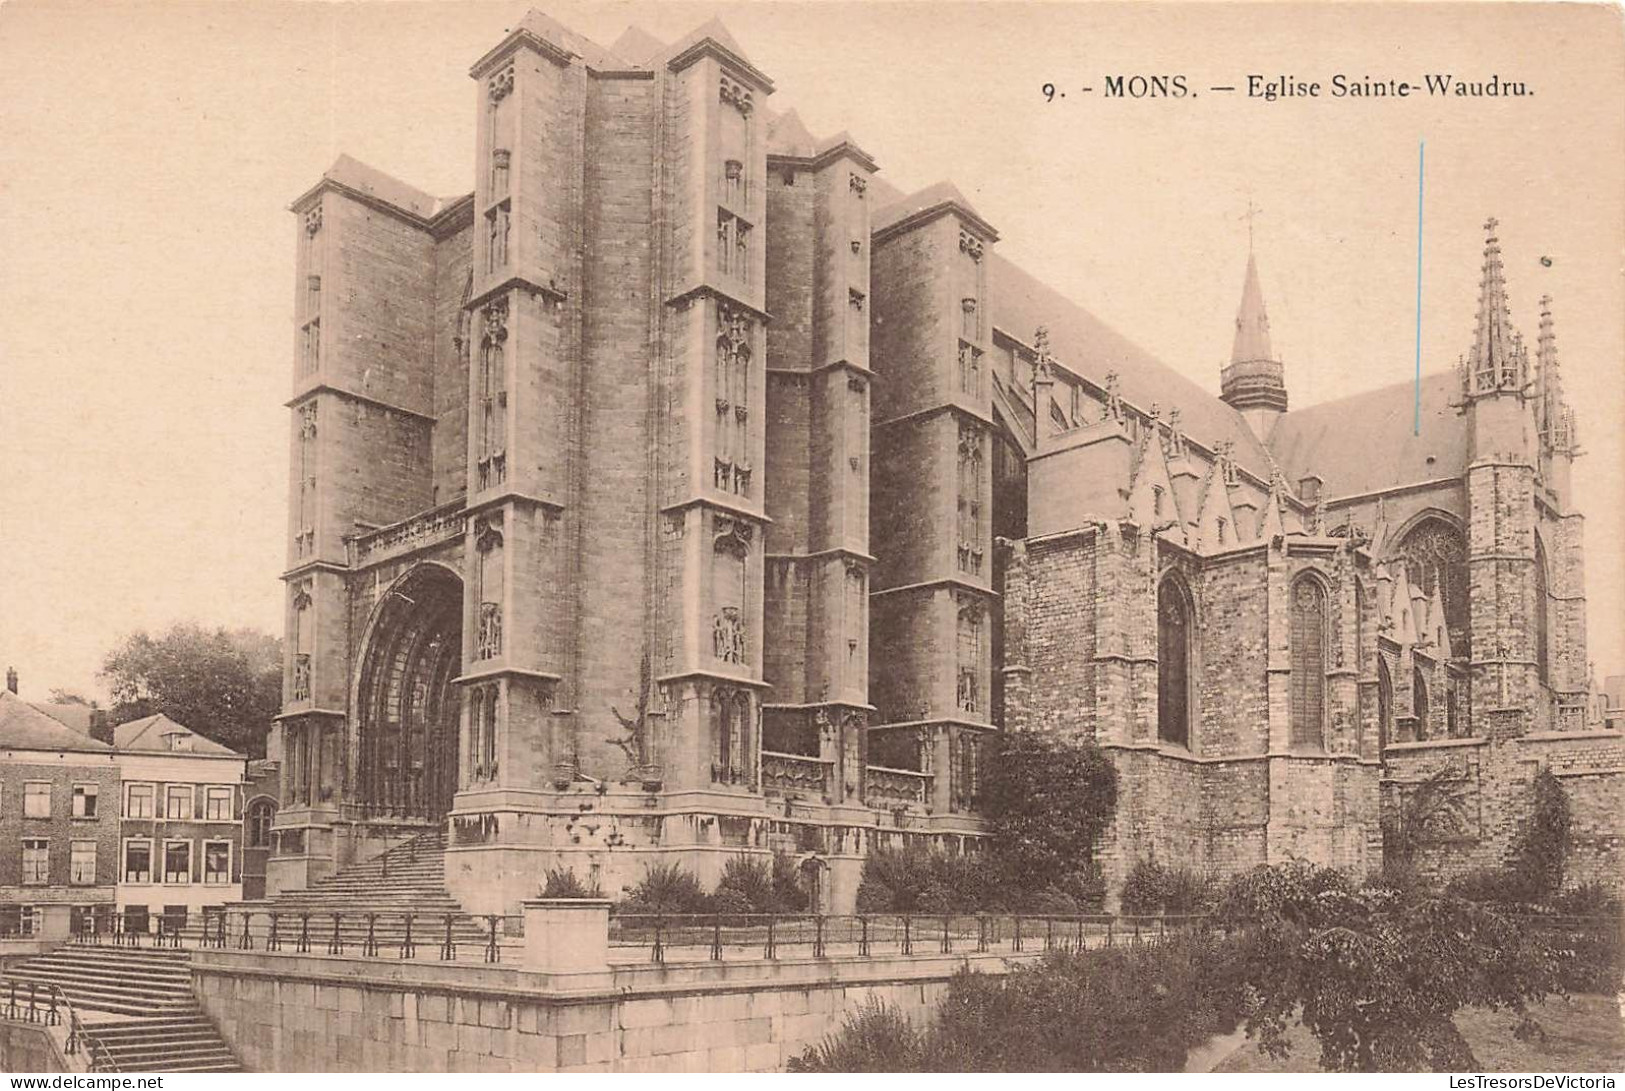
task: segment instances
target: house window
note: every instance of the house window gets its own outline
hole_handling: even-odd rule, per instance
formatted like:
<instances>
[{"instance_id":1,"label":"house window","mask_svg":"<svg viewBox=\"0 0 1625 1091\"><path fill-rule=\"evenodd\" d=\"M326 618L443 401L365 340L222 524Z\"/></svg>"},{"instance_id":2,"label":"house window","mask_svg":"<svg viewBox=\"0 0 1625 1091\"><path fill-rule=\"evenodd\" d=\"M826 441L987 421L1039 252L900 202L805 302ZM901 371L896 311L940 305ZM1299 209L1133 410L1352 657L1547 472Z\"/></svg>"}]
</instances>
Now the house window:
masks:
<instances>
[{"instance_id":1,"label":"house window","mask_svg":"<svg viewBox=\"0 0 1625 1091\"><path fill-rule=\"evenodd\" d=\"M231 880L231 847L229 842L215 841L204 843L204 861L203 882L208 885L222 885L229 884Z\"/></svg>"},{"instance_id":2,"label":"house window","mask_svg":"<svg viewBox=\"0 0 1625 1091\"><path fill-rule=\"evenodd\" d=\"M130 840L125 843L124 877L123 881L127 883L150 883L152 879L152 842L147 840Z\"/></svg>"},{"instance_id":3,"label":"house window","mask_svg":"<svg viewBox=\"0 0 1625 1091\"><path fill-rule=\"evenodd\" d=\"M191 882L191 843L187 841L167 841L164 846L163 871L163 881L167 884L186 884Z\"/></svg>"},{"instance_id":4,"label":"house window","mask_svg":"<svg viewBox=\"0 0 1625 1091\"><path fill-rule=\"evenodd\" d=\"M276 810L275 805L270 800L261 799L250 804L246 817L246 848L268 848L270 844L270 833Z\"/></svg>"},{"instance_id":5,"label":"house window","mask_svg":"<svg viewBox=\"0 0 1625 1091\"><path fill-rule=\"evenodd\" d=\"M44 839L24 839L23 844L22 885L47 885L49 880L48 851L48 841Z\"/></svg>"},{"instance_id":6,"label":"house window","mask_svg":"<svg viewBox=\"0 0 1625 1091\"><path fill-rule=\"evenodd\" d=\"M205 818L210 821L231 821L233 817L233 790L229 787L211 787L206 788Z\"/></svg>"},{"instance_id":7,"label":"house window","mask_svg":"<svg viewBox=\"0 0 1625 1091\"><path fill-rule=\"evenodd\" d=\"M1160 740L1180 746L1188 746L1190 739L1190 648L1192 613L1190 596L1182 581L1170 575L1158 587L1158 733Z\"/></svg>"},{"instance_id":8,"label":"house window","mask_svg":"<svg viewBox=\"0 0 1625 1091\"><path fill-rule=\"evenodd\" d=\"M152 818L154 814L155 786L151 784L132 783L126 786L126 796L124 813L126 818Z\"/></svg>"},{"instance_id":9,"label":"house window","mask_svg":"<svg viewBox=\"0 0 1625 1091\"><path fill-rule=\"evenodd\" d=\"M75 784L73 790L72 813L74 818L95 818L97 814L98 792L98 786L93 784Z\"/></svg>"},{"instance_id":10,"label":"house window","mask_svg":"<svg viewBox=\"0 0 1625 1091\"><path fill-rule=\"evenodd\" d=\"M1319 748L1324 746L1325 687L1326 679L1326 595L1320 584L1312 577L1302 577L1294 584L1292 596L1291 639L1290 738L1292 746Z\"/></svg>"},{"instance_id":11,"label":"house window","mask_svg":"<svg viewBox=\"0 0 1625 1091\"><path fill-rule=\"evenodd\" d=\"M51 785L47 782L30 781L24 784L24 818L49 818L51 811Z\"/></svg>"},{"instance_id":12,"label":"house window","mask_svg":"<svg viewBox=\"0 0 1625 1091\"><path fill-rule=\"evenodd\" d=\"M164 817L169 820L188 819L192 818L193 788L189 785L171 785L166 788Z\"/></svg>"},{"instance_id":13,"label":"house window","mask_svg":"<svg viewBox=\"0 0 1625 1091\"><path fill-rule=\"evenodd\" d=\"M70 847L70 883L76 885L93 885L96 881L97 842L85 840L74 840Z\"/></svg>"}]
</instances>

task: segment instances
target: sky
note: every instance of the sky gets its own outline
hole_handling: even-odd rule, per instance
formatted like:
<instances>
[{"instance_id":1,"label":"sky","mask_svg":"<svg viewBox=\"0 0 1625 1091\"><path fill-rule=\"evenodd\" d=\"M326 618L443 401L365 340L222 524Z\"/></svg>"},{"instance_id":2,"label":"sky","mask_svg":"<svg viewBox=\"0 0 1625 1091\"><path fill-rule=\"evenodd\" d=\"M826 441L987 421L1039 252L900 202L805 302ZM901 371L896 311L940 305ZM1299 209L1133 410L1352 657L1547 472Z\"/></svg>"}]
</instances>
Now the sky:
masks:
<instances>
[{"instance_id":1,"label":"sky","mask_svg":"<svg viewBox=\"0 0 1625 1091\"><path fill-rule=\"evenodd\" d=\"M1585 529L1590 647L1600 677L1625 671L1625 397L1625 124L1625 57L1618 9L1572 5L1268 5L629 3L543 4L546 13L606 46L632 23L669 42L718 15L753 62L777 82L771 108L795 107L815 135L847 130L902 190L951 178L1001 234L1000 251L1214 393L1228 353L1248 249L1248 209L1274 341L1295 407L1410 379L1417 362L1418 148L1425 141L1420 350L1423 371L1446 370L1470 346L1486 215L1499 216L1514 320L1532 345L1541 293L1554 296L1559 350L1586 454L1574 470ZM296 223L286 206L344 152L431 193L455 196L472 188L476 90L467 68L524 15L526 3L11 3L0 5L0 665L18 668L24 697L42 700L53 686L106 696L95 672L121 634L183 621L281 630ZM1417 80L1425 73L1524 81L1534 94L1519 98L1258 99L1208 90L1260 74L1328 84L1336 74ZM1184 74L1196 95L1177 100L1105 100L1107 74Z\"/></svg>"}]
</instances>

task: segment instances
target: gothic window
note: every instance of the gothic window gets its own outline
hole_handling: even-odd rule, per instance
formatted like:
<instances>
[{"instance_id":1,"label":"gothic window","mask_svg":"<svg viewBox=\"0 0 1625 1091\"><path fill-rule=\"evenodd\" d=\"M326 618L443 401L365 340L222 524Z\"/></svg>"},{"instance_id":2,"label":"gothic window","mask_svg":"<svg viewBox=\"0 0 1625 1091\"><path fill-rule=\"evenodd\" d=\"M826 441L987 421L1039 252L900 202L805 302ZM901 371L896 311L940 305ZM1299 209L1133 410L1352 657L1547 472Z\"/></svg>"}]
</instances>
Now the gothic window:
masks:
<instances>
[{"instance_id":1,"label":"gothic window","mask_svg":"<svg viewBox=\"0 0 1625 1091\"><path fill-rule=\"evenodd\" d=\"M980 761L981 739L976 733L965 731L956 736L953 760L953 780L955 809L963 811L974 808L979 800L980 780Z\"/></svg>"},{"instance_id":2,"label":"gothic window","mask_svg":"<svg viewBox=\"0 0 1625 1091\"><path fill-rule=\"evenodd\" d=\"M314 638L314 623L311 613L312 602L310 581L303 581L295 587L293 599L292 642L294 650L292 670L291 700L304 701L311 699L312 654Z\"/></svg>"},{"instance_id":3,"label":"gothic window","mask_svg":"<svg viewBox=\"0 0 1625 1091\"><path fill-rule=\"evenodd\" d=\"M1535 540L1534 602L1535 656L1538 678L1543 683L1549 683L1549 615L1551 607L1547 575L1547 558L1538 535Z\"/></svg>"},{"instance_id":4,"label":"gothic window","mask_svg":"<svg viewBox=\"0 0 1625 1091\"><path fill-rule=\"evenodd\" d=\"M969 422L960 422L957 467L957 559L959 571L971 574L981 574L983 559L982 481L983 469L981 434L977 427Z\"/></svg>"},{"instance_id":5,"label":"gothic window","mask_svg":"<svg viewBox=\"0 0 1625 1091\"><path fill-rule=\"evenodd\" d=\"M299 406L298 464L298 527L295 534L297 555L302 558L310 556L314 549L314 531L316 519L317 414L319 404L313 400Z\"/></svg>"},{"instance_id":6,"label":"gothic window","mask_svg":"<svg viewBox=\"0 0 1625 1091\"><path fill-rule=\"evenodd\" d=\"M1430 709L1428 685L1422 668L1418 666L1413 669L1413 710L1416 720L1416 741L1422 741L1429 737L1429 717Z\"/></svg>"},{"instance_id":7,"label":"gothic window","mask_svg":"<svg viewBox=\"0 0 1625 1091\"><path fill-rule=\"evenodd\" d=\"M1427 518L1406 534L1398 551L1405 561L1408 580L1430 598L1437 588L1441 599L1454 656L1464 657L1469 653L1470 630L1468 609L1469 589L1465 546L1460 532L1442 518Z\"/></svg>"},{"instance_id":8,"label":"gothic window","mask_svg":"<svg viewBox=\"0 0 1625 1091\"><path fill-rule=\"evenodd\" d=\"M269 848L271 839L271 828L276 812L276 806L270 799L258 799L250 804L246 813L246 837L245 848Z\"/></svg>"},{"instance_id":9,"label":"gothic window","mask_svg":"<svg viewBox=\"0 0 1625 1091\"><path fill-rule=\"evenodd\" d=\"M508 267L511 229L510 204L505 200L486 214L487 228L487 274L494 274Z\"/></svg>"},{"instance_id":10,"label":"gothic window","mask_svg":"<svg viewBox=\"0 0 1625 1091\"><path fill-rule=\"evenodd\" d=\"M714 487L727 492L749 497L751 482L749 417L752 321L743 310L722 304L718 309L718 328L715 351L715 376Z\"/></svg>"},{"instance_id":11,"label":"gothic window","mask_svg":"<svg viewBox=\"0 0 1625 1091\"><path fill-rule=\"evenodd\" d=\"M1158 738L1165 742L1188 747L1190 742L1190 714L1192 605L1189 594L1182 580L1170 574L1158 587Z\"/></svg>"},{"instance_id":12,"label":"gothic window","mask_svg":"<svg viewBox=\"0 0 1625 1091\"><path fill-rule=\"evenodd\" d=\"M742 664L746 662L745 592L746 572L749 544L736 527L731 527L715 540L712 559L712 592L715 609L713 621L713 652L716 659L725 663Z\"/></svg>"},{"instance_id":13,"label":"gothic window","mask_svg":"<svg viewBox=\"0 0 1625 1091\"><path fill-rule=\"evenodd\" d=\"M505 346L508 335L507 325L508 307L506 300L498 298L484 308L484 332L481 340L477 437L477 466L478 488L482 490L505 482L506 453L505 448L507 405Z\"/></svg>"},{"instance_id":14,"label":"gothic window","mask_svg":"<svg viewBox=\"0 0 1625 1091\"><path fill-rule=\"evenodd\" d=\"M1293 584L1291 599L1291 629L1290 742L1295 747L1321 748L1324 744L1327 628L1327 607L1325 591L1314 577L1303 576Z\"/></svg>"},{"instance_id":15,"label":"gothic window","mask_svg":"<svg viewBox=\"0 0 1625 1091\"><path fill-rule=\"evenodd\" d=\"M1387 746L1392 737L1393 703L1393 689L1391 676L1386 660L1379 655L1378 662L1378 736L1379 750Z\"/></svg>"},{"instance_id":16,"label":"gothic window","mask_svg":"<svg viewBox=\"0 0 1625 1091\"><path fill-rule=\"evenodd\" d=\"M496 658L502 654L503 642L504 561L503 554L503 536L500 520L494 518L477 520L475 524L475 587L478 610L475 658L481 660Z\"/></svg>"},{"instance_id":17,"label":"gothic window","mask_svg":"<svg viewBox=\"0 0 1625 1091\"><path fill-rule=\"evenodd\" d=\"M956 652L957 668L956 705L959 711L967 713L978 713L982 707L980 688L981 638L982 618L980 605L972 604L961 607L958 613Z\"/></svg>"},{"instance_id":18,"label":"gothic window","mask_svg":"<svg viewBox=\"0 0 1625 1091\"><path fill-rule=\"evenodd\" d=\"M493 684L473 688L470 692L470 712L469 763L471 779L476 781L494 778L498 767L498 751L497 740L499 696L498 687Z\"/></svg>"}]
</instances>

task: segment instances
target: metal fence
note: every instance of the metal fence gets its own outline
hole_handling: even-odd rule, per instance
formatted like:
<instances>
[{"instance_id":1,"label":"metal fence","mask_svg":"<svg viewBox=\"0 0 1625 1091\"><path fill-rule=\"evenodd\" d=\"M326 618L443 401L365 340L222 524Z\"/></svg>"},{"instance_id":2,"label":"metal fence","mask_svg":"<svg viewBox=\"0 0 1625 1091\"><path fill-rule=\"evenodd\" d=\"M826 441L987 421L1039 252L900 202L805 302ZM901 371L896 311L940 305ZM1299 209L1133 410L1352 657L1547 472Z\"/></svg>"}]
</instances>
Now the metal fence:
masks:
<instances>
[{"instance_id":1,"label":"metal fence","mask_svg":"<svg viewBox=\"0 0 1625 1091\"><path fill-rule=\"evenodd\" d=\"M845 915L716 913L712 914L617 914L610 917L610 951L647 951L647 960L653 963L792 958L870 957L965 953L1024 953L1160 941L1169 935L1206 928L1208 919L1201 915L1163 916L1079 915L1062 916L878 914Z\"/></svg>"}]
</instances>

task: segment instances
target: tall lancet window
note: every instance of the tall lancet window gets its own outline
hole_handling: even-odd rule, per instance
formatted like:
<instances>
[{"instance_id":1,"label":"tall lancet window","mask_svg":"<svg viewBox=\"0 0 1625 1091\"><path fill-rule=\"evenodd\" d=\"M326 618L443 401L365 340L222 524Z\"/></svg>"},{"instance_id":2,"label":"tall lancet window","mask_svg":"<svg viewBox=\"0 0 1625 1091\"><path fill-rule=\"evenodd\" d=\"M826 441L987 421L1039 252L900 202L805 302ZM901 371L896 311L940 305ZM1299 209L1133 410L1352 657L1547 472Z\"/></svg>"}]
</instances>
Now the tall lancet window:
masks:
<instances>
[{"instance_id":1,"label":"tall lancet window","mask_svg":"<svg viewBox=\"0 0 1625 1091\"><path fill-rule=\"evenodd\" d=\"M508 305L506 299L496 299L484 308L484 325L480 353L477 456L478 487L483 490L504 483L506 475L506 453L505 446L507 403L505 346L508 335Z\"/></svg>"},{"instance_id":2,"label":"tall lancet window","mask_svg":"<svg viewBox=\"0 0 1625 1091\"><path fill-rule=\"evenodd\" d=\"M1291 586L1291 629L1290 741L1293 747L1320 748L1324 746L1327 631L1327 611L1326 594L1320 583L1312 577L1303 576Z\"/></svg>"},{"instance_id":3,"label":"tall lancet window","mask_svg":"<svg viewBox=\"0 0 1625 1091\"><path fill-rule=\"evenodd\" d=\"M298 465L298 526L295 532L296 552L300 558L313 555L317 507L316 497L317 471L317 425L318 403L314 400L299 406Z\"/></svg>"},{"instance_id":4,"label":"tall lancet window","mask_svg":"<svg viewBox=\"0 0 1625 1091\"><path fill-rule=\"evenodd\" d=\"M959 570L973 575L981 573L983 558L982 535L983 528L982 507L982 489L983 467L981 432L975 424L962 421L959 427L957 465L957 560Z\"/></svg>"},{"instance_id":5,"label":"tall lancet window","mask_svg":"<svg viewBox=\"0 0 1625 1091\"><path fill-rule=\"evenodd\" d=\"M1430 710L1429 690L1425 675L1421 667L1417 666L1413 670L1412 708L1416 721L1415 733L1417 741L1422 741L1428 738L1430 734L1429 718Z\"/></svg>"},{"instance_id":6,"label":"tall lancet window","mask_svg":"<svg viewBox=\"0 0 1625 1091\"><path fill-rule=\"evenodd\" d=\"M1393 711L1394 700L1392 678L1386 661L1379 652L1378 659L1378 740L1379 750L1386 747L1392 739Z\"/></svg>"},{"instance_id":7,"label":"tall lancet window","mask_svg":"<svg viewBox=\"0 0 1625 1091\"><path fill-rule=\"evenodd\" d=\"M474 658L482 660L496 658L502 654L503 644L504 562L502 525L499 518L488 518L475 521L475 587L478 614Z\"/></svg>"},{"instance_id":8,"label":"tall lancet window","mask_svg":"<svg viewBox=\"0 0 1625 1091\"><path fill-rule=\"evenodd\" d=\"M746 576L749 551L749 530L744 525L725 520L718 524L720 532L713 545L711 590L714 606L713 629L713 652L716 659L725 663L744 665L747 657L746 608Z\"/></svg>"},{"instance_id":9,"label":"tall lancet window","mask_svg":"<svg viewBox=\"0 0 1625 1091\"><path fill-rule=\"evenodd\" d=\"M1538 534L1535 539L1533 616L1535 641L1535 657L1538 678L1543 683L1550 683L1549 669L1549 616L1551 608L1547 571L1547 558Z\"/></svg>"},{"instance_id":10,"label":"tall lancet window","mask_svg":"<svg viewBox=\"0 0 1625 1091\"><path fill-rule=\"evenodd\" d=\"M845 571L844 620L847 655L846 679L848 690L859 691L865 686L866 658L864 647L866 631L866 579L864 571L855 564L848 563Z\"/></svg>"},{"instance_id":11,"label":"tall lancet window","mask_svg":"<svg viewBox=\"0 0 1625 1091\"><path fill-rule=\"evenodd\" d=\"M1193 614L1190 595L1180 577L1170 575L1161 581L1158 591L1158 736L1161 741L1189 747L1191 702L1190 646Z\"/></svg>"}]
</instances>

